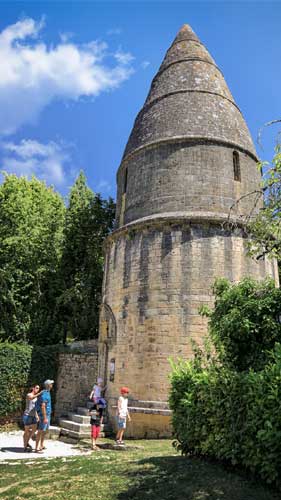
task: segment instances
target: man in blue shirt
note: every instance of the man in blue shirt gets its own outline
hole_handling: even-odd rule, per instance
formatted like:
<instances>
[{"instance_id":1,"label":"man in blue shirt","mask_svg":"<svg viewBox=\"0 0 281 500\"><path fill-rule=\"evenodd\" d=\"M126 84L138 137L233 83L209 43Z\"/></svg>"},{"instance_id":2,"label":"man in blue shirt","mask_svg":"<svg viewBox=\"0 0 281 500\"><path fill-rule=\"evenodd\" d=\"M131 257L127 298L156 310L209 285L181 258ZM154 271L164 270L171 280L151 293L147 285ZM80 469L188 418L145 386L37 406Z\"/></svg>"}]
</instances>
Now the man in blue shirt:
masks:
<instances>
[{"instance_id":1,"label":"man in blue shirt","mask_svg":"<svg viewBox=\"0 0 281 500\"><path fill-rule=\"evenodd\" d=\"M36 405L36 410L39 417L38 430L36 440L36 446L35 451L38 453L43 453L44 448L44 441L46 432L49 428L50 424L51 412L51 399L50 392L53 386L54 382L53 380L47 379L44 383L45 389L41 393L37 400Z\"/></svg>"}]
</instances>

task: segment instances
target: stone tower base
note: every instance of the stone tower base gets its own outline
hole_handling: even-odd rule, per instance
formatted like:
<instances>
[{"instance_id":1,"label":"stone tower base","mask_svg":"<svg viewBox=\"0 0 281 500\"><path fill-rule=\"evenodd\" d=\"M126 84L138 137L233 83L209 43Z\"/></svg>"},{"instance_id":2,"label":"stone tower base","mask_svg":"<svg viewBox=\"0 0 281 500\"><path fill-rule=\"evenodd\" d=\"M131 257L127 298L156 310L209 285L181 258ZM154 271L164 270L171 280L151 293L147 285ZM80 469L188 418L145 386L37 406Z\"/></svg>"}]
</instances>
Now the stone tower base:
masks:
<instances>
[{"instance_id":1,"label":"stone tower base","mask_svg":"<svg viewBox=\"0 0 281 500\"><path fill-rule=\"evenodd\" d=\"M125 434L125 438L144 439L170 438L172 436L171 411L168 407L168 403L160 401L145 401L129 400L129 410L131 421L127 423ZM110 423L113 431L117 433L117 423L115 415L117 406L117 399L110 401L111 411L109 411L110 419Z\"/></svg>"}]
</instances>

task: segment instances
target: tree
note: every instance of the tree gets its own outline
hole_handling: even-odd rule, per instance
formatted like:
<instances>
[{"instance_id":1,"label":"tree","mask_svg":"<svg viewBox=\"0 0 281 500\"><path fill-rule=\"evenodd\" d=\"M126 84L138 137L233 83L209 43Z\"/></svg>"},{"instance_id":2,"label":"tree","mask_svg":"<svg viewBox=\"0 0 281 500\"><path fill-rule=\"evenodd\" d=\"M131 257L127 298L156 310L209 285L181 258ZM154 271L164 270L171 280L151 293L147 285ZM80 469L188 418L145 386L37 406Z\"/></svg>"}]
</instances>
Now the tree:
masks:
<instances>
[{"instance_id":1,"label":"tree","mask_svg":"<svg viewBox=\"0 0 281 500\"><path fill-rule=\"evenodd\" d=\"M62 292L58 300L58 305L65 338L84 339L98 337L98 330L99 307L101 300L101 293L103 270L103 255L102 246L104 239L112 229L114 220L115 205L112 199L104 200L99 194L95 195L87 186L85 175L81 172L70 192L69 203L66 213L65 228L64 232L65 240L60 273L62 284Z\"/></svg>"},{"instance_id":2,"label":"tree","mask_svg":"<svg viewBox=\"0 0 281 500\"><path fill-rule=\"evenodd\" d=\"M65 207L61 196L45 184L34 177L30 180L24 177L19 177L5 174L4 181L0 188L0 340L6 340L24 342L35 344L53 343L59 341L59 333L56 328L53 312L55 308L58 290L57 275L62 249Z\"/></svg>"},{"instance_id":3,"label":"tree","mask_svg":"<svg viewBox=\"0 0 281 500\"><path fill-rule=\"evenodd\" d=\"M276 257L279 261L281 258L281 146L279 143L275 149L275 153L271 163L263 162L260 166L264 171L262 185L262 189L264 196L264 206L254 220L249 222L249 228L252 239L250 246L251 252L259 257L266 255L272 257Z\"/></svg>"},{"instance_id":4,"label":"tree","mask_svg":"<svg viewBox=\"0 0 281 500\"><path fill-rule=\"evenodd\" d=\"M239 226L243 222L243 228L248 237L248 244L249 254L259 259L265 256L277 258L280 265L281 259L281 145L277 144L273 158L271 162L261 162L257 165L262 173L262 181L259 189L244 195L240 198L230 207L228 224L232 230L236 225L235 217L236 210L243 198L248 197L252 198L252 209L244 216L240 216ZM257 207L262 199L263 203L262 207L257 213Z\"/></svg>"},{"instance_id":5,"label":"tree","mask_svg":"<svg viewBox=\"0 0 281 500\"><path fill-rule=\"evenodd\" d=\"M223 365L238 371L243 371L251 369L258 370L263 369L270 357L270 353L277 342L281 343L281 290L275 287L274 281L267 279L260 283L250 278L246 278L237 284L232 284L224 278L218 278L215 283L213 290L215 297L215 305L212 311L205 307L201 308L201 314L206 315L210 318L209 325L209 331L219 359Z\"/></svg>"}]
</instances>

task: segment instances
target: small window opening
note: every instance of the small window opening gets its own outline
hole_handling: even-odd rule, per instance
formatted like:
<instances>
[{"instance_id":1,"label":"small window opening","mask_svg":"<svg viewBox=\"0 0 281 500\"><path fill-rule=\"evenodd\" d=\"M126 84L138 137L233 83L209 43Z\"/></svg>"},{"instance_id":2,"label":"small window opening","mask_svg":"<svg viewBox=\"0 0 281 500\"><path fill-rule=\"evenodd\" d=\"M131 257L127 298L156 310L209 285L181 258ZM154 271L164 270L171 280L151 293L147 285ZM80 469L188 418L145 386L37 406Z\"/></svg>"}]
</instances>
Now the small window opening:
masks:
<instances>
[{"instance_id":1,"label":"small window opening","mask_svg":"<svg viewBox=\"0 0 281 500\"><path fill-rule=\"evenodd\" d=\"M123 194L125 194L127 190L127 184L128 172L126 167L124 175L124 185Z\"/></svg>"},{"instance_id":2,"label":"small window opening","mask_svg":"<svg viewBox=\"0 0 281 500\"><path fill-rule=\"evenodd\" d=\"M233 162L234 176L234 180L237 181L241 181L241 177L240 162L239 155L237 151L234 151L233 154Z\"/></svg>"}]
</instances>

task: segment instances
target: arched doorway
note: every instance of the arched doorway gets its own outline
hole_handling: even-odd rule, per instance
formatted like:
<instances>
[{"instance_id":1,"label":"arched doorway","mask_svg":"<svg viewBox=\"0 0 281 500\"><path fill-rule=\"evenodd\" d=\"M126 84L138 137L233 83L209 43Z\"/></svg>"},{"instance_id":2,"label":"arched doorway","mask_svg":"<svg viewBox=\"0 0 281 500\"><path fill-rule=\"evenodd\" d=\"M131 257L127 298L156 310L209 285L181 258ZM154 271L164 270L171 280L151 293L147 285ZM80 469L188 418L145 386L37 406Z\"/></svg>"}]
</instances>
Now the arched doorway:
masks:
<instances>
[{"instance_id":1,"label":"arched doorway","mask_svg":"<svg viewBox=\"0 0 281 500\"><path fill-rule=\"evenodd\" d=\"M100 318L99 345L99 351L98 372L100 377L103 378L105 385L107 385L108 381L114 381L115 365L115 359L110 357L110 352L116 343L117 327L116 320L112 310L108 304L104 303L101 305Z\"/></svg>"}]
</instances>

